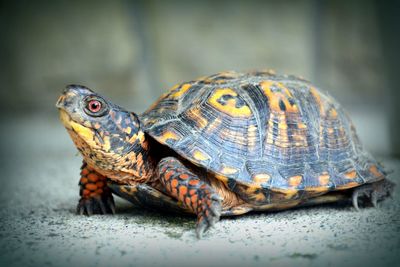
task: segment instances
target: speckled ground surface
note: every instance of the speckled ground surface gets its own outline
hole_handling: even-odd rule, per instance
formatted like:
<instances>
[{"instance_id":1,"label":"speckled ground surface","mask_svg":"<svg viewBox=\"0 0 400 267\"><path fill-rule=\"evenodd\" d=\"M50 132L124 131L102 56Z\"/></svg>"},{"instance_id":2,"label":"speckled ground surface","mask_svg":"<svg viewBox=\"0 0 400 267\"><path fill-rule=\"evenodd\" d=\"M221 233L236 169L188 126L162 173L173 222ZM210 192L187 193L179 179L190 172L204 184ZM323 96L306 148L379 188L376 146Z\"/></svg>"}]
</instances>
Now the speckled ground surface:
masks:
<instances>
[{"instance_id":1,"label":"speckled ground surface","mask_svg":"<svg viewBox=\"0 0 400 267\"><path fill-rule=\"evenodd\" d=\"M136 208L121 199L117 199L117 216L108 215L87 217L75 215L75 207L78 200L78 170L80 166L80 158L76 153L64 129L54 121L43 120L38 116L8 122L7 132L2 131L1 140L7 140L2 145L1 161L3 165L1 178L2 190L0 197L0 266L110 266L114 265L139 266L345 266L399 266L400 258L400 188L396 188L395 199L386 201L379 209L368 208L358 212L349 206L334 205L290 210L281 212L252 214L231 219L224 219L201 240L196 239L193 231L195 224L194 218L180 215L172 215ZM400 161L386 158L385 164L396 171L389 177L399 184Z\"/></svg>"}]
</instances>

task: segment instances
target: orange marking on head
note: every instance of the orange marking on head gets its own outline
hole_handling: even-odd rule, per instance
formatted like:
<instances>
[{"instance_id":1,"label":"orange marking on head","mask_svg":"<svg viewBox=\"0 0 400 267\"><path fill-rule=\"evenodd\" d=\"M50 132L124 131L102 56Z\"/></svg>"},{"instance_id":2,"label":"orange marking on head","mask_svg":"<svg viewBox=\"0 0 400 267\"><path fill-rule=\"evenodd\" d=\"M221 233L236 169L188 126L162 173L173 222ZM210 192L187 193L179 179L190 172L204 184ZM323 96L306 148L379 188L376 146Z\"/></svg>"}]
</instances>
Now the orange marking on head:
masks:
<instances>
[{"instance_id":1,"label":"orange marking on head","mask_svg":"<svg viewBox=\"0 0 400 267\"><path fill-rule=\"evenodd\" d=\"M351 171L347 172L343 175L348 179L353 179L357 177L357 174L355 170L353 170Z\"/></svg>"},{"instance_id":2,"label":"orange marking on head","mask_svg":"<svg viewBox=\"0 0 400 267\"><path fill-rule=\"evenodd\" d=\"M289 178L289 185L294 187L298 186L301 182L303 177L300 175L296 175L298 176L293 176Z\"/></svg>"}]
</instances>

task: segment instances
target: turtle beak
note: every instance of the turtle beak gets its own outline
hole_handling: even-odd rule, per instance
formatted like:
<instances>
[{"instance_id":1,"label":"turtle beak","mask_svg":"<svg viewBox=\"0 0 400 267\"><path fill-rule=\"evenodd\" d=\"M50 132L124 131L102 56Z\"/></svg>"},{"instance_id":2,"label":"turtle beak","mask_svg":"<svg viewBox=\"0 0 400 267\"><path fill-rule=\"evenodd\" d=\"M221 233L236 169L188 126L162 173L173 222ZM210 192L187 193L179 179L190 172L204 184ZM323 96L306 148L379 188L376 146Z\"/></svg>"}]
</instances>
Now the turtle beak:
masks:
<instances>
[{"instance_id":1,"label":"turtle beak","mask_svg":"<svg viewBox=\"0 0 400 267\"><path fill-rule=\"evenodd\" d=\"M58 99L55 106L60 109L65 109L72 105L76 100L76 99L80 92L79 90L79 88L83 86L73 85L68 85L63 91L61 95Z\"/></svg>"},{"instance_id":2,"label":"turtle beak","mask_svg":"<svg viewBox=\"0 0 400 267\"><path fill-rule=\"evenodd\" d=\"M64 106L65 99L65 95L64 94L60 96L57 101L55 106L60 109L61 108L65 107Z\"/></svg>"}]
</instances>

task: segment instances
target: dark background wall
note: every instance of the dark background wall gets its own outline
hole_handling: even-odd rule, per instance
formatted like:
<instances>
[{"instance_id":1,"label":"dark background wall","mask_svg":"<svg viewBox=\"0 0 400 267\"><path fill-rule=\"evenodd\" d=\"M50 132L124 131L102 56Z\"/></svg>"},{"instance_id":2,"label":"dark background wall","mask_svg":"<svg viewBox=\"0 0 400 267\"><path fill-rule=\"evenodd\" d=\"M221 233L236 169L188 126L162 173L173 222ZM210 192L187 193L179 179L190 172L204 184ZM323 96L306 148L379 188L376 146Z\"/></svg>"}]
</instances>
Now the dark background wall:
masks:
<instances>
[{"instance_id":1,"label":"dark background wall","mask_svg":"<svg viewBox=\"0 0 400 267\"><path fill-rule=\"evenodd\" d=\"M118 103L136 112L141 112L155 100L161 93L176 83L224 70L236 70L241 71L260 68L272 68L280 72L298 74L310 80L339 100L353 117L362 140L371 151L380 155L398 155L400 151L397 106L399 77L398 72L399 47L398 34L398 4L391 1L320 1L314 0L284 1L117 1L0 1L0 8L0 80L0 107L3 120L37 115L58 127L57 114L54 104L58 95L66 84L75 83L83 84L97 90Z\"/></svg>"}]
</instances>

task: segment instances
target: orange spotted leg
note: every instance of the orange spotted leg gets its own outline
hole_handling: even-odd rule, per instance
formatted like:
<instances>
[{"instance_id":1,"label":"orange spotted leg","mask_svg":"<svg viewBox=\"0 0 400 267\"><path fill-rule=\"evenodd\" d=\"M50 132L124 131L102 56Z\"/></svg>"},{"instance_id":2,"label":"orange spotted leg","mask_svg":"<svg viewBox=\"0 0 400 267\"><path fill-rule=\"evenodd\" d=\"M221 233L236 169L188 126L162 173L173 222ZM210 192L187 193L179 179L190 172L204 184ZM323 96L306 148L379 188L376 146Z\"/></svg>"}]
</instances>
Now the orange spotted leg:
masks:
<instances>
[{"instance_id":1,"label":"orange spotted leg","mask_svg":"<svg viewBox=\"0 0 400 267\"><path fill-rule=\"evenodd\" d=\"M106 177L98 173L92 169L84 162L81 168L81 178L79 183L80 187L80 194L81 198L79 201L77 208L77 213L82 215L83 214L91 215L94 214L98 214L115 213L115 206L113 198L111 191L107 186Z\"/></svg>"},{"instance_id":2,"label":"orange spotted leg","mask_svg":"<svg viewBox=\"0 0 400 267\"><path fill-rule=\"evenodd\" d=\"M196 233L198 238L219 220L221 212L221 204L222 198L215 192L213 188L190 171L177 159L172 157L168 157L160 161L158 165L158 176L165 189L168 194L175 198L192 211L198 216L197 222Z\"/></svg>"}]
</instances>

